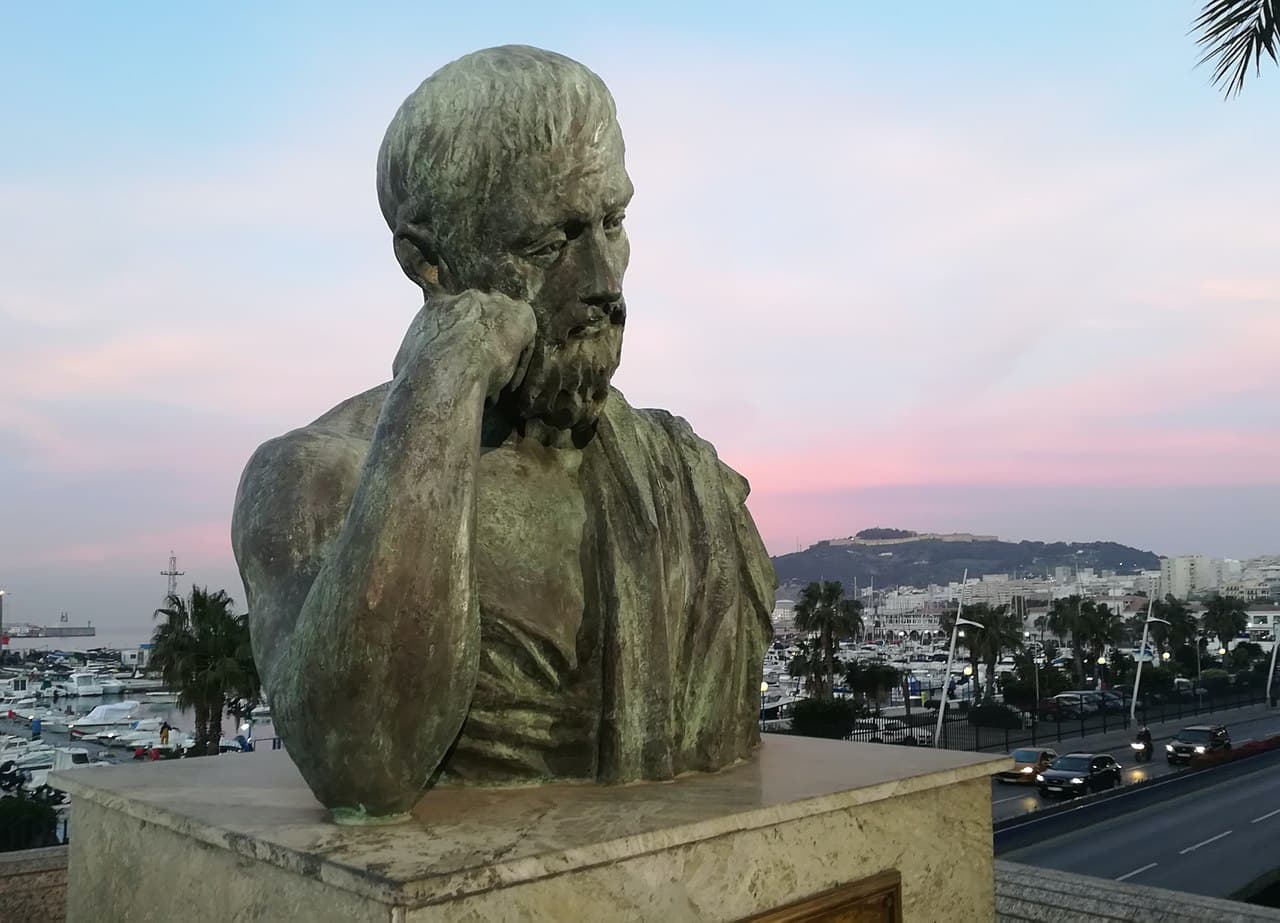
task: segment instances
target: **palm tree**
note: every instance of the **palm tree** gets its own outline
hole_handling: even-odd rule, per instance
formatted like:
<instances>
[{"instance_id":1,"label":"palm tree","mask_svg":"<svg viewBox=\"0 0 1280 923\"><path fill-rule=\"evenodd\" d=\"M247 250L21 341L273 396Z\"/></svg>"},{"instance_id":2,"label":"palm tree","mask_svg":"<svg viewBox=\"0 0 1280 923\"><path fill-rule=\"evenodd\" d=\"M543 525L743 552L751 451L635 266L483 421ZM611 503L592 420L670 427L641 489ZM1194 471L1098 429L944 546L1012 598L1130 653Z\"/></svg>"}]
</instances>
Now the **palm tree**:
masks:
<instances>
[{"instance_id":1,"label":"palm tree","mask_svg":"<svg viewBox=\"0 0 1280 923\"><path fill-rule=\"evenodd\" d=\"M1125 637L1125 627L1122 618L1104 603L1088 600L1081 607L1082 630L1091 661L1103 656L1107 648L1122 643Z\"/></svg>"},{"instance_id":2,"label":"palm tree","mask_svg":"<svg viewBox=\"0 0 1280 923\"><path fill-rule=\"evenodd\" d=\"M804 632L817 633L819 644L815 659L821 664L825 674L825 685L819 687L819 697L830 698L833 689L835 668L834 657L837 642L840 638L855 636L862 628L861 612L863 607L859 601L844 599L844 586L838 581L812 582L802 589L794 609L796 628Z\"/></svg>"},{"instance_id":3,"label":"palm tree","mask_svg":"<svg viewBox=\"0 0 1280 923\"><path fill-rule=\"evenodd\" d=\"M1162 650L1166 643L1172 651L1189 644L1196 634L1197 629L1196 622L1188 606L1171 594L1166 594L1165 598L1155 600L1152 607L1152 615L1169 623L1167 627L1157 623L1151 624L1150 631L1153 642Z\"/></svg>"},{"instance_id":4,"label":"palm tree","mask_svg":"<svg viewBox=\"0 0 1280 923\"><path fill-rule=\"evenodd\" d=\"M1222 88L1227 98L1240 93L1251 66L1256 76L1259 72L1264 51L1275 63L1280 42L1280 0L1206 0L1205 4L1192 29L1200 33L1197 42L1204 50L1199 63L1213 63L1214 70L1212 83Z\"/></svg>"},{"instance_id":5,"label":"palm tree","mask_svg":"<svg viewBox=\"0 0 1280 923\"><path fill-rule=\"evenodd\" d=\"M979 659L983 649L980 630L975 629L970 631L962 629L956 635L956 645L966 650L970 664L972 677L975 686L974 701L980 697L979 666ZM945 610L940 617L940 633L945 637L950 638L956 623L959 608ZM963 619L981 623L983 614L990 609L984 602L967 606L963 612ZM950 685L951 677L944 677L944 684Z\"/></svg>"},{"instance_id":6,"label":"palm tree","mask_svg":"<svg viewBox=\"0 0 1280 923\"><path fill-rule=\"evenodd\" d=\"M974 644L979 658L985 665L987 698L994 694L996 666L1004 652L1016 652L1023 647L1022 619L1009 611L1007 604L991 607L986 604L978 604L966 610L965 617L984 624L983 630L975 632Z\"/></svg>"},{"instance_id":7,"label":"palm tree","mask_svg":"<svg viewBox=\"0 0 1280 923\"><path fill-rule=\"evenodd\" d=\"M1244 631L1248 623L1247 606L1244 600L1234 596L1222 596L1216 593L1208 600L1202 622L1203 628L1208 635L1217 637L1224 648Z\"/></svg>"},{"instance_id":8,"label":"palm tree","mask_svg":"<svg viewBox=\"0 0 1280 923\"><path fill-rule=\"evenodd\" d=\"M192 709L195 715L195 750L198 755L217 754L220 737L223 711L230 700L246 699L252 702L260 697L260 683L249 644L248 616L234 614L234 601L222 590L211 593L205 588L193 586L188 599L172 594L167 597L167 607L156 610L155 615L165 619L153 632L151 664L159 670L166 685L178 694L177 706Z\"/></svg>"},{"instance_id":9,"label":"palm tree","mask_svg":"<svg viewBox=\"0 0 1280 923\"><path fill-rule=\"evenodd\" d=\"M1047 628L1059 638L1069 638L1073 656L1073 663L1078 683L1082 687L1084 683L1083 664L1085 638L1087 633L1087 626L1084 620L1082 598L1076 594L1068 597L1054 599L1046 620Z\"/></svg>"}]
</instances>

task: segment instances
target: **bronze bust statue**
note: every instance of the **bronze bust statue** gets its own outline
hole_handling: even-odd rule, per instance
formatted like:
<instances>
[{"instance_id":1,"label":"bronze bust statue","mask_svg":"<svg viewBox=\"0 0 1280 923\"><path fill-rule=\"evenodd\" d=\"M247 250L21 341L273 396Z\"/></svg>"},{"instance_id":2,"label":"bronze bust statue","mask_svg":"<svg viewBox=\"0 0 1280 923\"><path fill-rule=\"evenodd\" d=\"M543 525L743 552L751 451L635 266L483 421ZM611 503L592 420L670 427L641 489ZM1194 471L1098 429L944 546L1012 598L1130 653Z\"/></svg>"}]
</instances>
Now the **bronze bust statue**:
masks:
<instances>
[{"instance_id":1,"label":"bronze bust statue","mask_svg":"<svg viewBox=\"0 0 1280 923\"><path fill-rule=\"evenodd\" d=\"M232 526L234 550L248 592L254 653L286 748L315 794L340 822L392 821L404 817L425 788L440 779L470 783L573 778L623 783L718 769L749 756L757 742L761 657L769 637L774 573L745 504L747 486L683 420L662 411L634 409L609 383L619 363L627 310L621 287L630 252L623 217L632 193L612 97L597 75L561 55L513 45L474 53L442 67L404 101L378 153L378 193L400 266L425 296L393 363L393 378L257 449L241 477Z\"/></svg>"}]
</instances>

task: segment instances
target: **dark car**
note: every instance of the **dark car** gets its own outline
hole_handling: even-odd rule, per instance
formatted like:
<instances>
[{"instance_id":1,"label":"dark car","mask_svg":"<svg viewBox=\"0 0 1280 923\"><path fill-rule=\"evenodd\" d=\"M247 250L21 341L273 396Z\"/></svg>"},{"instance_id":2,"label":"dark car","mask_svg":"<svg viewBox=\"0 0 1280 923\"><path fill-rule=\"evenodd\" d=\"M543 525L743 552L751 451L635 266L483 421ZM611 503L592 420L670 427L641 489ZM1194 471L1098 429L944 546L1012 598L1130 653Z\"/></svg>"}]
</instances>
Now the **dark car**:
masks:
<instances>
[{"instance_id":1,"label":"dark car","mask_svg":"<svg viewBox=\"0 0 1280 923\"><path fill-rule=\"evenodd\" d=\"M1224 725L1198 725L1181 729L1165 747L1167 761L1171 764L1189 763L1193 757L1217 751L1229 751L1231 747L1230 735Z\"/></svg>"},{"instance_id":2,"label":"dark car","mask_svg":"<svg viewBox=\"0 0 1280 923\"><path fill-rule=\"evenodd\" d=\"M1073 797L1082 794L1114 788L1121 783L1121 767L1111 756L1103 754L1071 753L1058 758L1044 771L1036 776L1036 782L1040 793L1045 796Z\"/></svg>"}]
</instances>

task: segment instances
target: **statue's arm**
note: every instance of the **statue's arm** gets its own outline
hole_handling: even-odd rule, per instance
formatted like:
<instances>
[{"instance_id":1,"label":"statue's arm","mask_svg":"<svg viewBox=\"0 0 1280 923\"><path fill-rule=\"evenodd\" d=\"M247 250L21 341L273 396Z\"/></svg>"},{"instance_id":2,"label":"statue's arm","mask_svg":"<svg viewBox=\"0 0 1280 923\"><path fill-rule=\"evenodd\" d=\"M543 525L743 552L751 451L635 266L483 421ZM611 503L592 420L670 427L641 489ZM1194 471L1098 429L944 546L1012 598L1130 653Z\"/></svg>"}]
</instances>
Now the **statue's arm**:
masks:
<instances>
[{"instance_id":1,"label":"statue's arm","mask_svg":"<svg viewBox=\"0 0 1280 923\"><path fill-rule=\"evenodd\" d=\"M260 582L267 591L253 593L254 642L260 661L275 720L292 758L317 796L339 816L395 814L408 811L454 741L469 708L479 659L479 617L473 561L476 475L484 402L512 380L532 339L535 324L528 307L493 296L464 295L421 313L407 336L366 453L357 467L349 444L338 438L321 449L307 444L307 435L290 435L296 446L264 446L250 463L241 484L233 530L246 583ZM328 524L324 506L340 506Z\"/></svg>"}]
</instances>

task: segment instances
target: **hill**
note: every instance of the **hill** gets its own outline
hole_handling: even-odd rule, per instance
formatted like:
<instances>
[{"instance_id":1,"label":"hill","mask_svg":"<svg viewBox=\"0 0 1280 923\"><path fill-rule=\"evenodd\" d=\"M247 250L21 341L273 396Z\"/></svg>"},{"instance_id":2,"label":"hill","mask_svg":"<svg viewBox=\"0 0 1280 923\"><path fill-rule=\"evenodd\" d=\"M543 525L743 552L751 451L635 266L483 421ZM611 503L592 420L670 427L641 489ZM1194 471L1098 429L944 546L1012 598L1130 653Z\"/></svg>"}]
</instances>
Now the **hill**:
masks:
<instances>
[{"instance_id":1,"label":"hill","mask_svg":"<svg viewBox=\"0 0 1280 923\"><path fill-rule=\"evenodd\" d=\"M1087 568L1124 574L1160 568L1158 555L1113 542L1004 542L992 536L961 534L919 534L893 529L868 529L851 538L822 541L804 550L771 558L781 585L801 585L820 579L839 580L850 586L855 578L861 587L874 579L876 586L925 586L959 581L967 567L970 578L992 573L1022 577L1051 575L1056 567Z\"/></svg>"}]
</instances>

